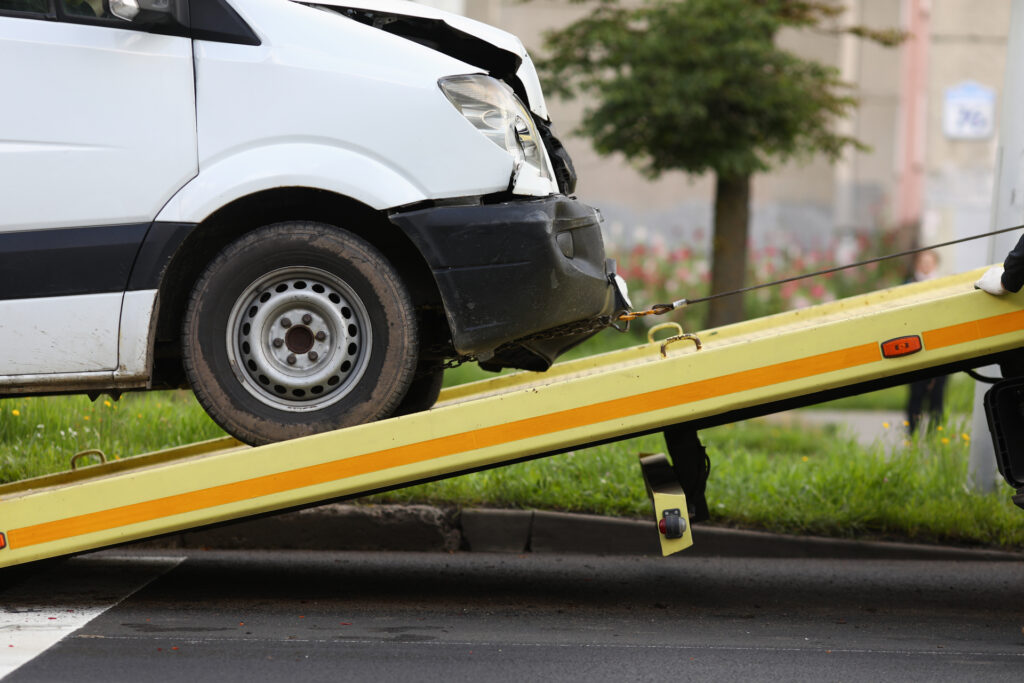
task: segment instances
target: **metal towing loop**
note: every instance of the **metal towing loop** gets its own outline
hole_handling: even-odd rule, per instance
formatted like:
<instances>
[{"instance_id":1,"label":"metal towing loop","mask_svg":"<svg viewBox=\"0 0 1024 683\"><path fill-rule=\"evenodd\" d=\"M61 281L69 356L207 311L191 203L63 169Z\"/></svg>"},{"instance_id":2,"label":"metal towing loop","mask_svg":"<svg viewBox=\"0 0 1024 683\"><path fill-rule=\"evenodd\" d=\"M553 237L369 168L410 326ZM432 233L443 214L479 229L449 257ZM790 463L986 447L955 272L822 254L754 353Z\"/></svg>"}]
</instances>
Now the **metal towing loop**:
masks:
<instances>
[{"instance_id":1,"label":"metal towing loop","mask_svg":"<svg viewBox=\"0 0 1024 683\"><path fill-rule=\"evenodd\" d=\"M697 351L702 350L702 343L698 336L695 334L685 332L680 324L675 322L665 322L654 326L649 330L647 335L649 343L656 343L655 334L660 331L666 329L675 329L677 333L661 341L660 346L660 351L662 358L667 358L667 346L674 342L687 340L694 343Z\"/></svg>"},{"instance_id":2,"label":"metal towing loop","mask_svg":"<svg viewBox=\"0 0 1024 683\"><path fill-rule=\"evenodd\" d=\"M97 456L101 464L107 462L105 454L99 449L88 449L79 452L73 455L70 460L70 466L72 471L78 469L79 461L83 458L90 456Z\"/></svg>"}]
</instances>

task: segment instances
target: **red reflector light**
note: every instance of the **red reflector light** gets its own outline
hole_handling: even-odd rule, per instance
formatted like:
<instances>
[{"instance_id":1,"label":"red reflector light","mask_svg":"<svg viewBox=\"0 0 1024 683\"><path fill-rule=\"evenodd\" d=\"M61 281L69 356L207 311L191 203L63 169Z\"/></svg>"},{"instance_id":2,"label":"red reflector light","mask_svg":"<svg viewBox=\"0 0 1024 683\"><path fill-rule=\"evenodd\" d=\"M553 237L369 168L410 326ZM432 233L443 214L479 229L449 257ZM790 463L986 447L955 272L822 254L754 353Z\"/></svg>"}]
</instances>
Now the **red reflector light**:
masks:
<instances>
[{"instance_id":1,"label":"red reflector light","mask_svg":"<svg viewBox=\"0 0 1024 683\"><path fill-rule=\"evenodd\" d=\"M0 549L2 549L6 548L6 539L5 535L1 532L0 533Z\"/></svg>"},{"instance_id":2,"label":"red reflector light","mask_svg":"<svg viewBox=\"0 0 1024 683\"><path fill-rule=\"evenodd\" d=\"M916 335L910 335L889 340L882 343L881 348L883 357L888 358L894 358L913 354L922 350L923 346L920 336Z\"/></svg>"},{"instance_id":3,"label":"red reflector light","mask_svg":"<svg viewBox=\"0 0 1024 683\"><path fill-rule=\"evenodd\" d=\"M663 518L658 521L659 530L661 534L667 534L667 524L664 518Z\"/></svg>"}]
</instances>

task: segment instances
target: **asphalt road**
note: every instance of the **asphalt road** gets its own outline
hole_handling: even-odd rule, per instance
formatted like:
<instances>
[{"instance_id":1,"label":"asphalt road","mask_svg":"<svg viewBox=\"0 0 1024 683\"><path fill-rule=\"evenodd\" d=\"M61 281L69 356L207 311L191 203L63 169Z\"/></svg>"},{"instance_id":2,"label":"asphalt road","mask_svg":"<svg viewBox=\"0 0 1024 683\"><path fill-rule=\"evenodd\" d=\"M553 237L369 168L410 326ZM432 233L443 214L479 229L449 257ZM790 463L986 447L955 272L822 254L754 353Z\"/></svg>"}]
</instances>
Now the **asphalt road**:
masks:
<instances>
[{"instance_id":1,"label":"asphalt road","mask_svg":"<svg viewBox=\"0 0 1024 683\"><path fill-rule=\"evenodd\" d=\"M384 681L663 680L680 677L690 680L1019 680L1024 663L1024 563L907 561L604 557L589 556L315 552L226 552L170 551L145 554L122 549L47 565L29 574L0 574L0 660L11 672L3 681ZM22 664L33 646L42 653Z\"/></svg>"}]
</instances>

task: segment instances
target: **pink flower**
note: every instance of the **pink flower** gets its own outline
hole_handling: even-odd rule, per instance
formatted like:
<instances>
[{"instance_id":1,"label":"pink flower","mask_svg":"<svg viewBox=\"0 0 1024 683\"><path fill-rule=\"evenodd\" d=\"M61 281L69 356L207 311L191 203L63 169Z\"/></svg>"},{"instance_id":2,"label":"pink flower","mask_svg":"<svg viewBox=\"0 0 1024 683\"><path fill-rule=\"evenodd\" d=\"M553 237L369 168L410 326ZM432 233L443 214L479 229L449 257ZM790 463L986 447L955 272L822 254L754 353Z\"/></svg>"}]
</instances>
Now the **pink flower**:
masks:
<instances>
[{"instance_id":1,"label":"pink flower","mask_svg":"<svg viewBox=\"0 0 1024 683\"><path fill-rule=\"evenodd\" d=\"M671 260L676 261L683 261L691 259L692 253L690 249L685 247L683 248L679 248L675 250L671 253Z\"/></svg>"}]
</instances>

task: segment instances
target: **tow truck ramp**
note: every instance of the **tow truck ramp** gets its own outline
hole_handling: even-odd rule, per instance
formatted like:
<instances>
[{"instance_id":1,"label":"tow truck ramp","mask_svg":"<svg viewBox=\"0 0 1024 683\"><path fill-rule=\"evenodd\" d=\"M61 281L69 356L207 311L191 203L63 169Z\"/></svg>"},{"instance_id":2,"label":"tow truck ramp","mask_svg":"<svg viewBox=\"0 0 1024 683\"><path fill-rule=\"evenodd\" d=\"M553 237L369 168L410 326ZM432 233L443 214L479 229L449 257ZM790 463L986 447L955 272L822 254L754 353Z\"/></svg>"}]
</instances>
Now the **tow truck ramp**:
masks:
<instances>
[{"instance_id":1,"label":"tow truck ramp","mask_svg":"<svg viewBox=\"0 0 1024 683\"><path fill-rule=\"evenodd\" d=\"M559 364L544 374L516 373L448 389L430 411L255 448L224 438L0 486L0 567L12 565L407 485L658 430L683 423L700 428L904 382L918 377L1012 359L1024 344L1024 294L995 297L972 289L980 271L904 286L702 332L703 350L686 341L667 345L664 357L656 343ZM687 546L690 542L683 492L665 480L665 460L650 486L667 551Z\"/></svg>"}]
</instances>

